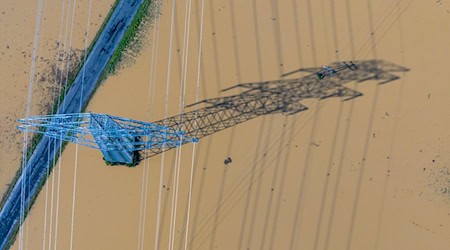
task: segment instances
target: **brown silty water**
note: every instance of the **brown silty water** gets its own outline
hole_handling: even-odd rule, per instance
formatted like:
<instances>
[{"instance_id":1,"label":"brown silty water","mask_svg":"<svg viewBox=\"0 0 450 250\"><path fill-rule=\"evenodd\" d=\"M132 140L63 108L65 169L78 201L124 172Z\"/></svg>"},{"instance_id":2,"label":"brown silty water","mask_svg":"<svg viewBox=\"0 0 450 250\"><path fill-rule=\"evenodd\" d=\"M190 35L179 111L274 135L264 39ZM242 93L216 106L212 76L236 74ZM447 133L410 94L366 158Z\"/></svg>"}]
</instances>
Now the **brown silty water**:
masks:
<instances>
[{"instance_id":1,"label":"brown silty water","mask_svg":"<svg viewBox=\"0 0 450 250\"><path fill-rule=\"evenodd\" d=\"M409 68L410 72L398 73L401 79L382 85L369 81L344 85L362 92L363 96L344 102L338 98L308 99L301 102L310 109L291 116L277 114L258 117L204 138L197 144L189 227L188 249L447 249L450 244L450 223L448 187L448 161L449 86L444 75L450 36L442 31L449 21L449 2L401 1L341 1L206 1L204 21L202 65L200 72L200 100L239 93L242 89L219 92L240 83L257 82L281 79L280 75L304 67L325 65L338 60L360 59L381 59ZM48 248L49 234L54 247L57 223L57 248L69 249L70 239L75 158L77 160L77 173L73 249L115 249L154 248L161 162L164 170L161 202L159 248L168 248L170 231L177 150L153 157L134 168L105 166L100 151L79 147L76 158L76 145L69 144L62 156L60 172L55 171L61 182L58 218L56 214L57 178L54 183L52 229L50 234L51 185L53 177L49 179L46 231L44 236L45 188L40 194L24 225L28 227L27 243L31 249L41 248L44 239ZM156 121L164 118L170 37L171 0L162 4L155 89L150 92L153 36L134 64L121 70L102 84L88 107L88 111L111 114L146 121ZM185 11L184 2L177 2L174 28L167 116L179 114ZM189 181L192 156L192 143L182 147L174 240L174 249L184 249ZM186 104L194 103L197 73L199 24L201 1L193 1L192 6L186 85ZM145 217L141 209L142 195L146 196ZM306 75L297 73L285 78L297 78ZM223 163L227 157L233 158L230 164Z\"/></svg>"}]
</instances>

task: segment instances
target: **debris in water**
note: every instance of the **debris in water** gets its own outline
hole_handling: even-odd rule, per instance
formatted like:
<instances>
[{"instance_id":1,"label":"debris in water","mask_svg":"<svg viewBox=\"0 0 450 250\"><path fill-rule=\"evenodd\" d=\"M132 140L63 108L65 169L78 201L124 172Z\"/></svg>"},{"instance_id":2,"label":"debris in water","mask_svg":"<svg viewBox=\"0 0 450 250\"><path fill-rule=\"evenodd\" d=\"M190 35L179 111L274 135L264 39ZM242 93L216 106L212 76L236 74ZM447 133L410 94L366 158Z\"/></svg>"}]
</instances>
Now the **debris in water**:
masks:
<instances>
[{"instance_id":1,"label":"debris in water","mask_svg":"<svg viewBox=\"0 0 450 250\"><path fill-rule=\"evenodd\" d=\"M231 157L229 157L224 160L224 164L226 165L232 162L232 161Z\"/></svg>"}]
</instances>

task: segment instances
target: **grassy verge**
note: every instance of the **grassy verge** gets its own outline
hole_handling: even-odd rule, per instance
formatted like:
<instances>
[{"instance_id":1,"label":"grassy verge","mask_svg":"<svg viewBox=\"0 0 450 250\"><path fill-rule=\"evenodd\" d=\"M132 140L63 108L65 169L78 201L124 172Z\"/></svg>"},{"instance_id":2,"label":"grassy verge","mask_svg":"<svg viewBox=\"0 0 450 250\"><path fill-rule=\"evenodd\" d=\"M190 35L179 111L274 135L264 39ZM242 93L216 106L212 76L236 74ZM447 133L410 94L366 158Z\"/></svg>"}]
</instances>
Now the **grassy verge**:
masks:
<instances>
[{"instance_id":1,"label":"grassy verge","mask_svg":"<svg viewBox=\"0 0 450 250\"><path fill-rule=\"evenodd\" d=\"M149 8L152 0L144 0L141 6L138 10L134 18L130 24L117 48L109 61L105 71L103 72L106 74L116 73L118 63L122 60L123 51L128 48L131 43L136 36L143 22L149 15Z\"/></svg>"}]
</instances>

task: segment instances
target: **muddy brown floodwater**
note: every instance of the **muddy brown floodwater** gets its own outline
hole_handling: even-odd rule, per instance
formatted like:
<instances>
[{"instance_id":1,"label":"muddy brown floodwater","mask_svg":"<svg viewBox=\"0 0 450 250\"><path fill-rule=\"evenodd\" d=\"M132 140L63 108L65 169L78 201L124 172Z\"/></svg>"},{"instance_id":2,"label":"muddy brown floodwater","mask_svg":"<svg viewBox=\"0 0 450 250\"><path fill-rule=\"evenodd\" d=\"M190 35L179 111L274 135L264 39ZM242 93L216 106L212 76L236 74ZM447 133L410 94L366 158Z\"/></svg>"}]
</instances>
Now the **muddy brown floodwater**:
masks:
<instances>
[{"instance_id":1,"label":"muddy brown floodwater","mask_svg":"<svg viewBox=\"0 0 450 250\"><path fill-rule=\"evenodd\" d=\"M450 244L450 203L446 189L432 185L448 185L449 178L447 169L449 162L450 86L445 76L450 52L450 33L443 32L450 22L449 1L382 0L378 1L232 1L206 1L200 88L200 100L237 93L237 89L225 92L219 90L241 83L281 79L281 74L303 67L324 65L337 60L361 59L382 59L410 68L409 72L399 74L399 80L381 86L370 80L357 85L364 95L351 101L342 102L338 99L305 100L308 110L292 116L274 115L257 118L202 139L197 146L189 229L188 249L447 249ZM134 249L139 247L154 248L161 155L148 159L135 168L105 166L100 152L79 146L78 153L73 249ZM150 95L155 97L153 105L149 105L150 72L152 60L152 46L146 46L133 65L108 78L98 90L88 107L89 111L117 115L145 121L154 121L164 118L172 1L164 1L162 5L155 90ZM56 216L56 187L53 194L54 206L50 233L51 177L47 202L46 231L44 235L45 188L40 194L25 224L27 232L25 240L30 249L41 249L44 239L48 248L49 235L54 246L57 223L57 248L69 249L76 145L69 144L61 157L61 183L58 216ZM174 29L168 111L168 116L179 113L179 95L182 66L185 5L178 0ZM181 147L181 163L174 243L174 248L183 250L192 144ZM159 249L168 247L176 149L165 154ZM199 24L201 0L192 2L187 75L186 104L195 102ZM141 211L142 184L148 169L146 216ZM230 164L223 164L227 157L233 158ZM140 228L140 220L145 222L144 229ZM287 78L301 77L296 73ZM87 15L80 10L80 17Z\"/></svg>"}]
</instances>

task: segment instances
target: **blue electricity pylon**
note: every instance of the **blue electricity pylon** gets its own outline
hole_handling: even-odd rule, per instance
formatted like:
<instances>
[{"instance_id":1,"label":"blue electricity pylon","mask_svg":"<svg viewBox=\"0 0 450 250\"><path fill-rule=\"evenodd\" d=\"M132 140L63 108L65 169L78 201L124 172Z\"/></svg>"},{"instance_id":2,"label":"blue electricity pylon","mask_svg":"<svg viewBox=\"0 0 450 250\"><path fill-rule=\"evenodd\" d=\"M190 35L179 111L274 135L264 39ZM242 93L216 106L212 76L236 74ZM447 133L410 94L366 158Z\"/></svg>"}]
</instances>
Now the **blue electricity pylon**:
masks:
<instances>
[{"instance_id":1,"label":"blue electricity pylon","mask_svg":"<svg viewBox=\"0 0 450 250\"><path fill-rule=\"evenodd\" d=\"M171 127L138 121L120 117L105 114L85 113L77 113L75 114L61 114L42 116L36 116L18 120L24 125L19 126L19 130L43 134L49 137L78 144L92 148L101 150L106 161L113 163L124 163L129 164L134 162L136 152L146 150L157 148L173 148L189 142L197 142L198 139L187 135L183 131L175 129Z\"/></svg>"}]
</instances>

